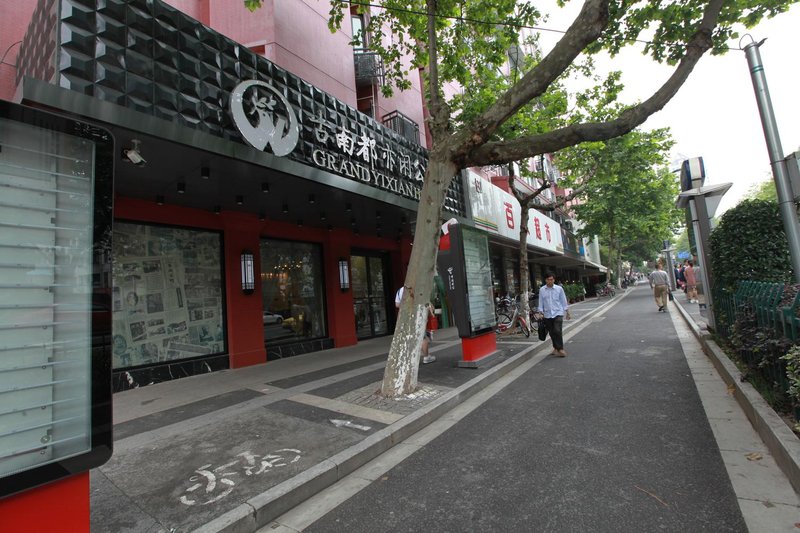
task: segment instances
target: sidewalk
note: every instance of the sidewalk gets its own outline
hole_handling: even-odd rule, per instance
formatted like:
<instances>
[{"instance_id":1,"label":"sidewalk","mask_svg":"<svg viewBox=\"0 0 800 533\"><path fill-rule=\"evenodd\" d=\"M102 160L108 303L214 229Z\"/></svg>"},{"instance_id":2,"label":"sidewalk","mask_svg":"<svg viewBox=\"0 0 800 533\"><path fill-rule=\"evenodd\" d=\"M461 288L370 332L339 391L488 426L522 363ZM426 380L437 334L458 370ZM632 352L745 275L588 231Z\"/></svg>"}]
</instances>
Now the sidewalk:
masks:
<instances>
[{"instance_id":1,"label":"sidewalk","mask_svg":"<svg viewBox=\"0 0 800 533\"><path fill-rule=\"evenodd\" d=\"M437 362L421 366L419 376L420 389L410 397L389 400L375 395L381 381L391 336L365 341L355 346L298 356L256 366L190 377L123 392L114 395L115 447L111 461L91 473L92 532L229 531L253 531L402 441L539 352L550 350L550 342L515 334L498 338L499 356L486 367L477 369L457 368L461 348L455 327L435 332L431 352L437 356ZM572 306L574 320L565 324L566 331L625 296L619 295L613 299L590 299Z\"/></svg>"},{"instance_id":2,"label":"sidewalk","mask_svg":"<svg viewBox=\"0 0 800 533\"><path fill-rule=\"evenodd\" d=\"M680 291L674 291L674 305L691 329L693 334L700 342L706 355L722 378L752 426L755 430L796 492L800 495L800 440L750 383L741 380L741 374L736 366L716 343L708 327L707 314L695 303L689 303L688 298Z\"/></svg>"},{"instance_id":3,"label":"sidewalk","mask_svg":"<svg viewBox=\"0 0 800 533\"><path fill-rule=\"evenodd\" d=\"M224 531L229 532L254 532L419 431L521 365L550 351L550 342L514 335L498 338L499 357L488 367L477 369L457 368L461 345L454 328L436 332L432 350L438 361L420 367L420 389L413 397L391 400L376 397L391 337L363 341L356 346L303 355L256 366L181 379L115 394L115 450L111 461L92 472L92 532ZM740 383L735 369L709 337L695 304L687 304L678 293L671 309L681 315L721 374L798 493L800 443L747 383ZM625 299L630 290L613 298L591 299L571 306L574 319L565 323L565 333L602 320L608 308Z\"/></svg>"}]
</instances>

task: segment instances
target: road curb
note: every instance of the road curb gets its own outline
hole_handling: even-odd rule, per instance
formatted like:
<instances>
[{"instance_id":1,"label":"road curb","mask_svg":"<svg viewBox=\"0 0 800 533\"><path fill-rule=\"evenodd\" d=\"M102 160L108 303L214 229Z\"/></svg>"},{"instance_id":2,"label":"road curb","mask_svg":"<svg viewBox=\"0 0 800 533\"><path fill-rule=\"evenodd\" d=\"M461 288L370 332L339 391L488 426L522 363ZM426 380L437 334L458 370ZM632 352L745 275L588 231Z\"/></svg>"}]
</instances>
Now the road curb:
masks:
<instances>
[{"instance_id":1,"label":"road curb","mask_svg":"<svg viewBox=\"0 0 800 533\"><path fill-rule=\"evenodd\" d=\"M245 502L196 529L194 533L251 533L266 525L319 492L327 488L440 418L451 410L530 359L550 348L545 343L533 341L537 343L525 348L508 359L400 420L370 435L358 443L319 463L291 478L249 499ZM574 322L576 324L592 317L623 297L624 293L618 298L609 299Z\"/></svg>"},{"instance_id":2,"label":"road curb","mask_svg":"<svg viewBox=\"0 0 800 533\"><path fill-rule=\"evenodd\" d=\"M753 427L769 450L779 467L787 477L795 491L800 493L800 440L749 382L739 380L740 372L736 366L716 343L708 332L704 332L676 299L673 302L703 348L704 353L708 356L728 387L734 386L734 396Z\"/></svg>"}]
</instances>

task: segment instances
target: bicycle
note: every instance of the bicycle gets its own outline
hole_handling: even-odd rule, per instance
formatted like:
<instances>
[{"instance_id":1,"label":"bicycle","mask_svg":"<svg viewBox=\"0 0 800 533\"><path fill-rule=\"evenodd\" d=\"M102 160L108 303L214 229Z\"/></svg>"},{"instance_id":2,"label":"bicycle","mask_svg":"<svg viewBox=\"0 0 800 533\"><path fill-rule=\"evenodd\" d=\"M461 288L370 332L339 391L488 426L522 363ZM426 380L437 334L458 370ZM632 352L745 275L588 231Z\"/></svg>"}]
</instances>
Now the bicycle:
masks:
<instances>
[{"instance_id":1,"label":"bicycle","mask_svg":"<svg viewBox=\"0 0 800 533\"><path fill-rule=\"evenodd\" d=\"M597 286L596 291L598 297L611 296L615 296L615 290L613 286L609 284L604 284L606 285L601 285Z\"/></svg>"},{"instance_id":2,"label":"bicycle","mask_svg":"<svg viewBox=\"0 0 800 533\"><path fill-rule=\"evenodd\" d=\"M519 305L508 297L504 297L499 299L498 308L496 333L499 335L504 333L517 327L526 338L530 336L531 329L527 322L526 318L519 312ZM509 316L507 313L509 309L513 313Z\"/></svg>"}]
</instances>

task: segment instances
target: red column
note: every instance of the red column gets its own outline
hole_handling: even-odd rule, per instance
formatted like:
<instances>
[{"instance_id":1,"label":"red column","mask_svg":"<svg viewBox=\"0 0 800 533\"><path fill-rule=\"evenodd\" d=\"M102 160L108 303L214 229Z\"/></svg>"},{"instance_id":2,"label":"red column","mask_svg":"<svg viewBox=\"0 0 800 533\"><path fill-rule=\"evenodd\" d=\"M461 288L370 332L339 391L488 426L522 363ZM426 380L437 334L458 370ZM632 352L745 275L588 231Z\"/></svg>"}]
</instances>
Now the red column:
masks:
<instances>
[{"instance_id":1,"label":"red column","mask_svg":"<svg viewBox=\"0 0 800 533\"><path fill-rule=\"evenodd\" d=\"M266 362L266 354L262 316L262 289L260 281L260 224L254 215L241 213L225 212L219 216L224 234L224 257L227 310L227 337L231 368L237 368ZM253 253L255 258L255 291L248 295L243 293L241 283L241 254L244 249Z\"/></svg>"},{"instance_id":2,"label":"red column","mask_svg":"<svg viewBox=\"0 0 800 533\"><path fill-rule=\"evenodd\" d=\"M327 234L324 244L324 263L328 324L328 334L334 341L336 348L357 344L352 288L342 292L340 286L338 265L339 259L346 259L350 263L352 233L345 230L334 229Z\"/></svg>"},{"instance_id":3,"label":"red column","mask_svg":"<svg viewBox=\"0 0 800 533\"><path fill-rule=\"evenodd\" d=\"M0 530L9 532L48 533L59 531L81 533L90 531L90 496L89 473L85 472L38 487L0 500Z\"/></svg>"}]
</instances>

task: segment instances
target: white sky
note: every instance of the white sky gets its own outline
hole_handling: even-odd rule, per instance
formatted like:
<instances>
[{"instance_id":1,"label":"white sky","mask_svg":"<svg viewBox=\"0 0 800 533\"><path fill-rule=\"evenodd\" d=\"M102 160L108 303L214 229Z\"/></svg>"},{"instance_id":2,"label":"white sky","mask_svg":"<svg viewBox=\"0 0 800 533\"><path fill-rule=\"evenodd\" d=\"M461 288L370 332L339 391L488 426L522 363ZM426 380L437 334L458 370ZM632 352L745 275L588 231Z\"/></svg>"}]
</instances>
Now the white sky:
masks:
<instances>
[{"instance_id":1,"label":"white sky","mask_svg":"<svg viewBox=\"0 0 800 533\"><path fill-rule=\"evenodd\" d=\"M743 51L732 50L723 56L704 55L676 96L659 112L650 117L641 127L645 129L669 127L676 142L670 157L678 162L691 157L703 156L706 171L706 185L732 181L733 186L723 198L717 211L717 216L739 202L753 184L772 178L766 144L746 58ZM767 38L760 51L784 155L800 150L800 70L797 65L800 52L800 5L794 4L790 10L747 31L756 42ZM612 61L598 60L599 68L621 70L625 87L621 100L627 103L649 97L667 78L672 70L641 55L641 47L631 47ZM583 2L572 0L564 10L553 9L551 19L544 27L565 30ZM545 52L557 42L558 35L545 31L541 38ZM732 48L740 48L736 40L727 44Z\"/></svg>"}]
</instances>

